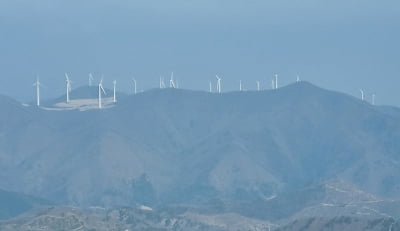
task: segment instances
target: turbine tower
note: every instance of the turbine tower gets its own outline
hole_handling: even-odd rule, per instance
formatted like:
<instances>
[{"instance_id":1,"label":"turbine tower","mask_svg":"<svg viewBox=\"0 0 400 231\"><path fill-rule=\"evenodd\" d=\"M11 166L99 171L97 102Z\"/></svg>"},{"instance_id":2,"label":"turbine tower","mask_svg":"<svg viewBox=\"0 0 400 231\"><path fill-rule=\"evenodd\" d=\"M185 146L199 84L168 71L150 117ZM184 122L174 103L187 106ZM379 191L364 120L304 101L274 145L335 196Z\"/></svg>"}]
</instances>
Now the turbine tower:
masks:
<instances>
[{"instance_id":1,"label":"turbine tower","mask_svg":"<svg viewBox=\"0 0 400 231\"><path fill-rule=\"evenodd\" d=\"M217 82L217 92L220 93L221 93L221 78L217 75L216 74Z\"/></svg>"},{"instance_id":2,"label":"turbine tower","mask_svg":"<svg viewBox=\"0 0 400 231\"><path fill-rule=\"evenodd\" d=\"M257 89L257 91L260 91L260 81L256 81Z\"/></svg>"},{"instance_id":3,"label":"turbine tower","mask_svg":"<svg viewBox=\"0 0 400 231\"><path fill-rule=\"evenodd\" d=\"M239 80L239 91L242 91L242 82L243 81Z\"/></svg>"},{"instance_id":4,"label":"turbine tower","mask_svg":"<svg viewBox=\"0 0 400 231\"><path fill-rule=\"evenodd\" d=\"M134 93L136 96L137 92L137 82L135 78L132 78L132 79L134 86Z\"/></svg>"},{"instance_id":5,"label":"turbine tower","mask_svg":"<svg viewBox=\"0 0 400 231\"><path fill-rule=\"evenodd\" d=\"M37 77L36 82L32 85L35 86L36 86L36 104L39 108L40 104L40 90L41 84L39 80L39 77Z\"/></svg>"},{"instance_id":6,"label":"turbine tower","mask_svg":"<svg viewBox=\"0 0 400 231\"><path fill-rule=\"evenodd\" d=\"M102 107L102 92L103 92L105 96L106 93L102 85L103 80L102 78L98 86L98 106L100 110Z\"/></svg>"},{"instance_id":7,"label":"turbine tower","mask_svg":"<svg viewBox=\"0 0 400 231\"><path fill-rule=\"evenodd\" d=\"M174 75L172 71L171 76L169 83L169 87L171 88L175 88L175 84L173 78Z\"/></svg>"},{"instance_id":8,"label":"turbine tower","mask_svg":"<svg viewBox=\"0 0 400 231\"><path fill-rule=\"evenodd\" d=\"M296 82L300 82L300 78L298 74L297 76L297 78Z\"/></svg>"},{"instance_id":9,"label":"turbine tower","mask_svg":"<svg viewBox=\"0 0 400 231\"><path fill-rule=\"evenodd\" d=\"M116 103L116 86L117 82L115 79L113 82L113 102Z\"/></svg>"},{"instance_id":10,"label":"turbine tower","mask_svg":"<svg viewBox=\"0 0 400 231\"><path fill-rule=\"evenodd\" d=\"M361 100L364 101L364 91L361 89L359 89L359 90L361 94Z\"/></svg>"},{"instance_id":11,"label":"turbine tower","mask_svg":"<svg viewBox=\"0 0 400 231\"><path fill-rule=\"evenodd\" d=\"M94 81L94 79L92 73L89 73L89 79L88 77L89 83L89 87L93 86L92 85L92 81Z\"/></svg>"},{"instance_id":12,"label":"turbine tower","mask_svg":"<svg viewBox=\"0 0 400 231\"><path fill-rule=\"evenodd\" d=\"M67 73L65 73L66 83L66 102L69 103L70 101L69 92L70 94L71 88L71 82Z\"/></svg>"},{"instance_id":13,"label":"turbine tower","mask_svg":"<svg viewBox=\"0 0 400 231\"><path fill-rule=\"evenodd\" d=\"M275 89L278 89L278 76L279 75L275 74Z\"/></svg>"},{"instance_id":14,"label":"turbine tower","mask_svg":"<svg viewBox=\"0 0 400 231\"><path fill-rule=\"evenodd\" d=\"M212 83L213 82L209 81L209 92L212 93Z\"/></svg>"}]
</instances>

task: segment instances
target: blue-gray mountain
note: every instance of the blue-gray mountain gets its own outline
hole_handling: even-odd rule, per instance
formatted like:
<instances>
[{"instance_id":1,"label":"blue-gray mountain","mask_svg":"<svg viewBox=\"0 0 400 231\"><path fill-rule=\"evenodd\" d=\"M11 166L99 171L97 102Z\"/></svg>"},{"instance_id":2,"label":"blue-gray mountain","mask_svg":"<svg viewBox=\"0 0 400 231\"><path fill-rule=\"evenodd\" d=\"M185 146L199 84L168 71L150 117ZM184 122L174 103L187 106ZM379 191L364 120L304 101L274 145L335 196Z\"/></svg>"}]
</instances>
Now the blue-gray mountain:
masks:
<instances>
[{"instance_id":1,"label":"blue-gray mountain","mask_svg":"<svg viewBox=\"0 0 400 231\"><path fill-rule=\"evenodd\" d=\"M37 208L50 205L52 203L45 200L18 193L5 191L0 189L0 220L5 219L11 218L31 210Z\"/></svg>"},{"instance_id":2,"label":"blue-gray mountain","mask_svg":"<svg viewBox=\"0 0 400 231\"><path fill-rule=\"evenodd\" d=\"M60 203L84 206L114 206L137 205L162 206L174 204L198 204L213 200L230 201L266 201L285 193L298 190L316 182L340 179L380 198L400 199L400 112L397 108L378 107L340 93L324 90L305 82L300 82L277 90L254 92L235 92L220 94L173 89L156 89L136 95L120 97L115 106L104 110L71 111L54 111L25 106L6 97L1 97L0 132L0 188L38 196ZM75 92L82 94L88 87L71 92L72 99Z\"/></svg>"}]
</instances>

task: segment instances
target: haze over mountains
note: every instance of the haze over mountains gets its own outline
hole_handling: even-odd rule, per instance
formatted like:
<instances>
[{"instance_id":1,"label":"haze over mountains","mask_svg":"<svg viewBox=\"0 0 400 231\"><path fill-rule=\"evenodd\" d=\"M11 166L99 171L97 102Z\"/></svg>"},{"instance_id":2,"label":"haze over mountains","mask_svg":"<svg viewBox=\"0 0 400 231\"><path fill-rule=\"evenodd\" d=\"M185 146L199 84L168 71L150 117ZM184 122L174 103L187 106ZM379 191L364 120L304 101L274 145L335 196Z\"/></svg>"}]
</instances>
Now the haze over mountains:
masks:
<instances>
[{"instance_id":1,"label":"haze over mountains","mask_svg":"<svg viewBox=\"0 0 400 231\"><path fill-rule=\"evenodd\" d=\"M43 108L23 105L7 97L1 96L0 134L0 188L44 198L58 204L79 206L84 208L95 206L110 208L125 206L136 207L142 205L158 208L175 208L169 211L181 211L184 207L185 217L210 226L201 215L235 214L256 220L264 228L267 220L272 222L298 220L321 216L325 217L346 216L366 219L395 218L399 215L400 175L400 111L396 108L374 106L353 97L319 88L307 82L300 82L276 90L262 91L233 92L221 94L175 89L156 89L135 95L120 95L118 102L105 109L78 110L50 110L65 97L45 102ZM95 89L84 87L71 92L72 99L96 99Z\"/></svg>"},{"instance_id":2,"label":"haze over mountains","mask_svg":"<svg viewBox=\"0 0 400 231\"><path fill-rule=\"evenodd\" d=\"M165 1L161 0L133 1L124 0L104 1L93 0L81 1L65 1L43 0L29 1L1 0L0 9L2 34L0 38L2 73L0 92L24 101L34 99L32 84L38 74L43 83L51 88L43 91L43 96L54 98L64 91L64 71L69 73L75 86L87 83L88 72L93 73L97 83L104 73L106 86L110 87L113 80L117 80L122 91L132 92L132 77L137 77L140 87L146 90L157 86L159 75L168 76L174 70L182 87L201 90L207 90L209 80L215 80L214 74L218 71L223 79L224 90L237 89L238 81L243 79L246 89L256 89L255 81L261 81L262 87L269 86L274 74L279 73L281 84L295 81L297 73L304 79L330 89L335 89L353 95L358 95L358 88L364 89L369 98L372 93L376 93L379 104L400 105L398 88L400 84L398 62L400 55L398 43L400 39L400 4L398 0L357 1L340 0L324 2L316 0L288 1L272 0L233 1L219 0L188 1L176 0Z\"/></svg>"}]
</instances>

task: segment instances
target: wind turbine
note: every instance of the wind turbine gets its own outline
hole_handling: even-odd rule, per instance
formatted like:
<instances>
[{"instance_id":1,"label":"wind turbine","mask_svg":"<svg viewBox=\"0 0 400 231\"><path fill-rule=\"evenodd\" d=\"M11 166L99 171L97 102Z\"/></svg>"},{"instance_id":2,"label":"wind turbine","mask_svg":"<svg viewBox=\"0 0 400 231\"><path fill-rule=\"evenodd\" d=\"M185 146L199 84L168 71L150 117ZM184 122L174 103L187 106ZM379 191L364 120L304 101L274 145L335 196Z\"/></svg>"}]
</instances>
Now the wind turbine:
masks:
<instances>
[{"instance_id":1,"label":"wind turbine","mask_svg":"<svg viewBox=\"0 0 400 231\"><path fill-rule=\"evenodd\" d=\"M260 91L260 81L256 81L257 89L257 91Z\"/></svg>"},{"instance_id":2,"label":"wind turbine","mask_svg":"<svg viewBox=\"0 0 400 231\"><path fill-rule=\"evenodd\" d=\"M296 82L300 82L300 78L298 74L297 76L297 78Z\"/></svg>"},{"instance_id":3,"label":"wind turbine","mask_svg":"<svg viewBox=\"0 0 400 231\"><path fill-rule=\"evenodd\" d=\"M101 79L100 83L99 81L98 90L98 106L100 110L102 107L102 92L103 92L105 96L106 94L106 93L102 85L103 79Z\"/></svg>"},{"instance_id":4,"label":"wind turbine","mask_svg":"<svg viewBox=\"0 0 400 231\"><path fill-rule=\"evenodd\" d=\"M279 75L275 74L275 89L278 89L278 76Z\"/></svg>"},{"instance_id":5,"label":"wind turbine","mask_svg":"<svg viewBox=\"0 0 400 231\"><path fill-rule=\"evenodd\" d=\"M220 93L221 93L221 78L217 75L216 74L217 82L217 92Z\"/></svg>"},{"instance_id":6,"label":"wind turbine","mask_svg":"<svg viewBox=\"0 0 400 231\"><path fill-rule=\"evenodd\" d=\"M67 73L65 73L66 83L66 102L69 103L70 101L69 92L70 94L71 88L71 82Z\"/></svg>"},{"instance_id":7,"label":"wind turbine","mask_svg":"<svg viewBox=\"0 0 400 231\"><path fill-rule=\"evenodd\" d=\"M134 93L136 96L137 92L137 82L135 78L132 78L132 80L134 84Z\"/></svg>"},{"instance_id":8,"label":"wind turbine","mask_svg":"<svg viewBox=\"0 0 400 231\"><path fill-rule=\"evenodd\" d=\"M212 93L212 83L213 82L209 81L209 92Z\"/></svg>"},{"instance_id":9,"label":"wind turbine","mask_svg":"<svg viewBox=\"0 0 400 231\"><path fill-rule=\"evenodd\" d=\"M165 88L165 85L164 80L162 76L160 76L160 82L159 83L160 89L163 88Z\"/></svg>"},{"instance_id":10,"label":"wind turbine","mask_svg":"<svg viewBox=\"0 0 400 231\"><path fill-rule=\"evenodd\" d=\"M361 99L363 102L364 98L364 91L361 89L359 89L359 90L361 94Z\"/></svg>"},{"instance_id":11,"label":"wind turbine","mask_svg":"<svg viewBox=\"0 0 400 231\"><path fill-rule=\"evenodd\" d=\"M41 84L39 80L39 77L37 77L36 82L32 85L35 86L36 86L36 104L39 108L40 104L40 90Z\"/></svg>"},{"instance_id":12,"label":"wind turbine","mask_svg":"<svg viewBox=\"0 0 400 231\"><path fill-rule=\"evenodd\" d=\"M115 79L113 82L113 102L116 103L116 86L117 82Z\"/></svg>"},{"instance_id":13,"label":"wind turbine","mask_svg":"<svg viewBox=\"0 0 400 231\"><path fill-rule=\"evenodd\" d=\"M92 85L92 81L94 81L94 79L92 73L89 73L89 79L88 77L89 83L89 87L93 86Z\"/></svg>"},{"instance_id":14,"label":"wind turbine","mask_svg":"<svg viewBox=\"0 0 400 231\"><path fill-rule=\"evenodd\" d=\"M239 80L239 91L242 91L242 82L243 81Z\"/></svg>"},{"instance_id":15,"label":"wind turbine","mask_svg":"<svg viewBox=\"0 0 400 231\"><path fill-rule=\"evenodd\" d=\"M171 88L175 88L175 84L173 78L174 75L172 71L171 76L169 83L169 87Z\"/></svg>"}]
</instances>

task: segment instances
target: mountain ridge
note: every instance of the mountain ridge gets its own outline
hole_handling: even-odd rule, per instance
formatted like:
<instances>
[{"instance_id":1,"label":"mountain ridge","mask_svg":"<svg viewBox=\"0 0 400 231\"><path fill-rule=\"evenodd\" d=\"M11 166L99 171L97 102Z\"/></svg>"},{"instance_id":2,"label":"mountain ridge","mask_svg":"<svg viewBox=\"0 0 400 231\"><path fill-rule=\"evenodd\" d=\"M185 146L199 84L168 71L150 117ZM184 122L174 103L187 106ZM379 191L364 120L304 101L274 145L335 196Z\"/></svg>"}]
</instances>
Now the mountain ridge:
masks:
<instances>
[{"instance_id":1,"label":"mountain ridge","mask_svg":"<svg viewBox=\"0 0 400 231\"><path fill-rule=\"evenodd\" d=\"M345 94L324 90L304 81L274 90L237 92L219 94L178 89L157 89L120 98L114 107L98 110L46 111L31 107L17 106L28 111L28 116L20 119L18 115L12 115L19 123L25 125L5 134L10 140L0 146L1 167L7 171L0 174L0 187L36 195L43 195L57 202L88 206L115 206L139 203L154 205L182 203L200 203L215 198L238 200L246 200L250 198L268 198L273 195L303 187L315 181L333 178L341 178L379 196L396 198L400 190L396 176L400 175L397 165L399 145L396 140L400 136L399 117L393 113L389 115L380 108ZM6 122L11 116L0 121L7 132L13 127Z\"/></svg>"}]
</instances>

